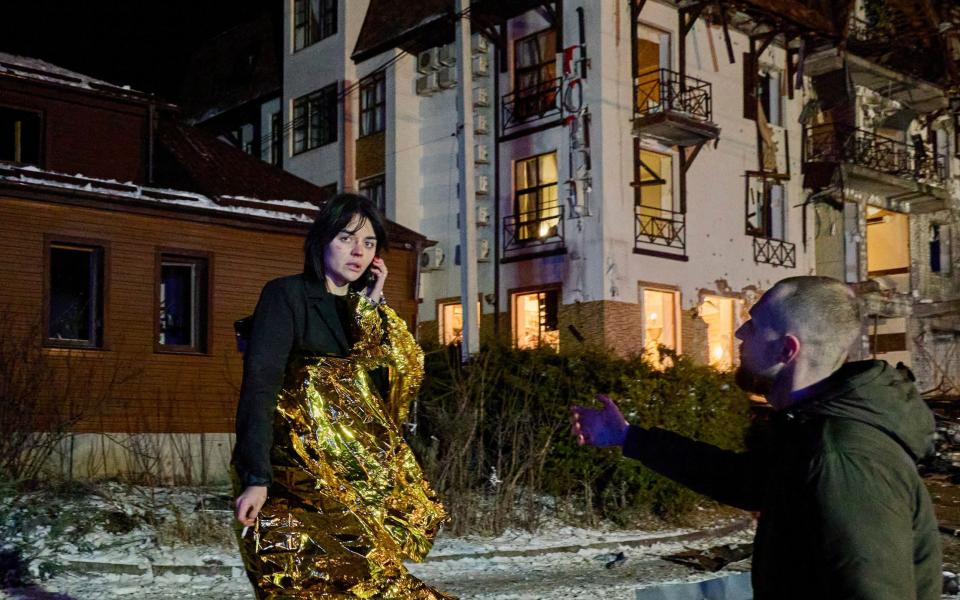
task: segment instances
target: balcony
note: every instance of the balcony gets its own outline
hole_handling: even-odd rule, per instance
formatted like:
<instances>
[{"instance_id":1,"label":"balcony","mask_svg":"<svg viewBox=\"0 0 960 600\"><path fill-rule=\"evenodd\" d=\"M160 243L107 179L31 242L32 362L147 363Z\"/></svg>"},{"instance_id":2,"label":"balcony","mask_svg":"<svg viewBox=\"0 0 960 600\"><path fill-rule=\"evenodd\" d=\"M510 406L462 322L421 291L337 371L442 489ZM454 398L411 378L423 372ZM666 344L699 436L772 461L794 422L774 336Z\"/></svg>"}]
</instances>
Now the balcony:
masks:
<instances>
[{"instance_id":1,"label":"balcony","mask_svg":"<svg viewBox=\"0 0 960 600\"><path fill-rule=\"evenodd\" d=\"M667 69L657 69L634 77L634 135L649 137L670 146L694 146L718 138L720 130L712 121L712 87L710 83L691 77L683 77L677 72Z\"/></svg>"},{"instance_id":2,"label":"balcony","mask_svg":"<svg viewBox=\"0 0 960 600\"><path fill-rule=\"evenodd\" d=\"M538 209L504 217L503 224L503 245L501 262L505 263L566 253L564 238L564 211L562 206L555 204L542 207Z\"/></svg>"},{"instance_id":3,"label":"balcony","mask_svg":"<svg viewBox=\"0 0 960 600\"><path fill-rule=\"evenodd\" d=\"M560 104L562 78L555 78L529 87L512 92L503 96L502 103L502 132L506 134L527 126L533 126L543 122L551 117L560 118L562 112Z\"/></svg>"},{"instance_id":4,"label":"balcony","mask_svg":"<svg viewBox=\"0 0 960 600\"><path fill-rule=\"evenodd\" d=\"M864 130L830 124L809 127L804 130L803 159L804 186L818 190L831 184L838 169L840 169L845 186L909 205L911 212L930 212L945 209L948 196L945 186L947 157L935 153L929 145L923 142L909 144Z\"/></svg>"},{"instance_id":5,"label":"balcony","mask_svg":"<svg viewBox=\"0 0 960 600\"><path fill-rule=\"evenodd\" d=\"M790 268L796 268L796 244L781 240L759 237L753 237L753 244L754 262Z\"/></svg>"},{"instance_id":6,"label":"balcony","mask_svg":"<svg viewBox=\"0 0 960 600\"><path fill-rule=\"evenodd\" d=\"M654 207L640 205L635 207L635 244L634 253L685 260L686 238L686 232L685 213Z\"/></svg>"},{"instance_id":7,"label":"balcony","mask_svg":"<svg viewBox=\"0 0 960 600\"><path fill-rule=\"evenodd\" d=\"M943 89L929 82L939 79L939 75L930 71L938 63L926 56L906 38L897 33L898 29L904 31L909 29L909 23L895 24L891 23L873 24L858 18L850 18L847 53L840 55L835 47L812 53L804 61L804 74L814 78L814 87L818 77L830 73L846 76L843 69L845 63L852 83L881 93L886 97L898 101L920 113L928 113L946 107L947 102Z\"/></svg>"}]
</instances>

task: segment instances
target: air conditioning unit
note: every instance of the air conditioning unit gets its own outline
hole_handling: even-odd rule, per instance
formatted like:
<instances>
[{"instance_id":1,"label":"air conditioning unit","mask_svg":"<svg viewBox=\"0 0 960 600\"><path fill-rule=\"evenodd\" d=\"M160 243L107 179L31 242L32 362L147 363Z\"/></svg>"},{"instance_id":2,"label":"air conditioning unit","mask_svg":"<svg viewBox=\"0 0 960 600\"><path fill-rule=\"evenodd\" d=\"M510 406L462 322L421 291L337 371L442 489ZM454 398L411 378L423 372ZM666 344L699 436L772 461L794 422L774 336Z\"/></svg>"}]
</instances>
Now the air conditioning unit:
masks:
<instances>
[{"instance_id":1,"label":"air conditioning unit","mask_svg":"<svg viewBox=\"0 0 960 600\"><path fill-rule=\"evenodd\" d=\"M417 70L422 74L426 74L435 71L439 68L439 50L436 46L420 53L418 56L417 65Z\"/></svg>"},{"instance_id":2,"label":"air conditioning unit","mask_svg":"<svg viewBox=\"0 0 960 600\"><path fill-rule=\"evenodd\" d=\"M450 43L440 47L438 53L438 60L441 65L446 66L451 66L456 64L456 47L454 43Z\"/></svg>"},{"instance_id":3,"label":"air conditioning unit","mask_svg":"<svg viewBox=\"0 0 960 600\"><path fill-rule=\"evenodd\" d=\"M490 188L488 175L477 175L475 182L475 191L477 195L484 195L489 194Z\"/></svg>"},{"instance_id":4,"label":"air conditioning unit","mask_svg":"<svg viewBox=\"0 0 960 600\"><path fill-rule=\"evenodd\" d=\"M484 226L489 225L490 219L490 213L489 208L478 205L476 215L476 226Z\"/></svg>"},{"instance_id":5,"label":"air conditioning unit","mask_svg":"<svg viewBox=\"0 0 960 600\"><path fill-rule=\"evenodd\" d=\"M456 67L444 67L438 73L438 83L441 88L448 89L454 87L457 83L457 76Z\"/></svg>"},{"instance_id":6,"label":"air conditioning unit","mask_svg":"<svg viewBox=\"0 0 960 600\"><path fill-rule=\"evenodd\" d=\"M472 50L474 54L486 54L489 50L489 39L479 33L474 33L472 36Z\"/></svg>"},{"instance_id":7,"label":"air conditioning unit","mask_svg":"<svg viewBox=\"0 0 960 600\"><path fill-rule=\"evenodd\" d=\"M479 107L485 107L489 106L490 102L490 96L489 92L486 88L482 87L478 87L473 89L473 102L474 106Z\"/></svg>"},{"instance_id":8,"label":"air conditioning unit","mask_svg":"<svg viewBox=\"0 0 960 600\"><path fill-rule=\"evenodd\" d=\"M477 255L477 262L488 262L490 259L490 244L489 240L485 239L478 240Z\"/></svg>"},{"instance_id":9,"label":"air conditioning unit","mask_svg":"<svg viewBox=\"0 0 960 600\"><path fill-rule=\"evenodd\" d=\"M422 270L427 271L437 270L443 267L445 259L445 255L441 246L433 246L427 248L421 253L420 260L420 266Z\"/></svg>"},{"instance_id":10,"label":"air conditioning unit","mask_svg":"<svg viewBox=\"0 0 960 600\"><path fill-rule=\"evenodd\" d=\"M489 163L489 151L488 147L484 144L474 144L474 162L478 164L485 164Z\"/></svg>"},{"instance_id":11,"label":"air conditioning unit","mask_svg":"<svg viewBox=\"0 0 960 600\"><path fill-rule=\"evenodd\" d=\"M489 129L488 120L487 116L483 114L479 113L475 113L474 118L474 132L477 134L487 134Z\"/></svg>"},{"instance_id":12,"label":"air conditioning unit","mask_svg":"<svg viewBox=\"0 0 960 600\"><path fill-rule=\"evenodd\" d=\"M473 78L480 78L488 76L489 72L489 58L485 55L479 55L473 57Z\"/></svg>"},{"instance_id":13,"label":"air conditioning unit","mask_svg":"<svg viewBox=\"0 0 960 600\"><path fill-rule=\"evenodd\" d=\"M435 72L418 77L416 81L416 93L419 95L429 96L439 91L439 87L438 74Z\"/></svg>"}]
</instances>

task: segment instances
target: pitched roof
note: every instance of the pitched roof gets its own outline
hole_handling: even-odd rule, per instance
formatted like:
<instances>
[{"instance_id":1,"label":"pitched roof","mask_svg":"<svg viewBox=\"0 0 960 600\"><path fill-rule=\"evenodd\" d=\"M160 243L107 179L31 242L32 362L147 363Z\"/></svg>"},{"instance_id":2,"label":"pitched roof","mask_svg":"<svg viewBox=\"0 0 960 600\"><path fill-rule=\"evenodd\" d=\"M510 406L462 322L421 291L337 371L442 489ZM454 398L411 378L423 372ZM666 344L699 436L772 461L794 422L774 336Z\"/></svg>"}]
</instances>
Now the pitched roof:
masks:
<instances>
[{"instance_id":1,"label":"pitched roof","mask_svg":"<svg viewBox=\"0 0 960 600\"><path fill-rule=\"evenodd\" d=\"M402 10L397 10L396 0L371 0L364 19L352 56L354 61L360 62L395 47L401 47L410 42L416 42L426 28L436 27L445 23L452 33L452 16L454 12L454 0L422 0L404 3Z\"/></svg>"},{"instance_id":2,"label":"pitched roof","mask_svg":"<svg viewBox=\"0 0 960 600\"><path fill-rule=\"evenodd\" d=\"M152 95L124 86L120 86L74 71L49 63L40 59L0 52L0 76L4 76L35 81L55 85L75 88L142 101L150 100Z\"/></svg>"}]
</instances>

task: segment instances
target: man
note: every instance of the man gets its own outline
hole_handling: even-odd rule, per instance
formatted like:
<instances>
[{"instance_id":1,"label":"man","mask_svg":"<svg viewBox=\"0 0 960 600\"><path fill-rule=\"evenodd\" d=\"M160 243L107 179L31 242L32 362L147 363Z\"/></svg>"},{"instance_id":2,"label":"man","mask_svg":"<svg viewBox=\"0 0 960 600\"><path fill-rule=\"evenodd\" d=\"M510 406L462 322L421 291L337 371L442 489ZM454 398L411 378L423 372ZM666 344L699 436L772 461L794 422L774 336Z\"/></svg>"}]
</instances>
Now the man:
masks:
<instances>
[{"instance_id":1,"label":"man","mask_svg":"<svg viewBox=\"0 0 960 600\"><path fill-rule=\"evenodd\" d=\"M718 501L760 513L755 540L752 578L756 600L786 600L790 599L933 600L941 597L941 554L937 524L928 494L914 463L932 451L934 420L913 386L885 361L846 362L848 348L859 337L860 323L855 299L845 284L826 277L792 277L778 282L750 311L751 318L735 333L741 344L737 383L746 390L764 394L775 411L766 445L743 453L730 452L656 428L646 429L628 424L613 401L601 395L602 409L572 407L572 429L580 443L602 447L622 446L624 455L642 461L646 466Z\"/></svg>"}]
</instances>

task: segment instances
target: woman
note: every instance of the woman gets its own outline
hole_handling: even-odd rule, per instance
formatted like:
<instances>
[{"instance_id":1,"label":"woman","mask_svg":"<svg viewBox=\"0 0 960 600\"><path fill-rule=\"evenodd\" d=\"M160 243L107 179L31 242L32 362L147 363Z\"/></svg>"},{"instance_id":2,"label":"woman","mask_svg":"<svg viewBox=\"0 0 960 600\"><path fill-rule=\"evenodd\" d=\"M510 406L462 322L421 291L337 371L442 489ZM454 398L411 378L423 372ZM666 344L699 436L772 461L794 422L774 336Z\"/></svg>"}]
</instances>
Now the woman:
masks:
<instances>
[{"instance_id":1,"label":"woman","mask_svg":"<svg viewBox=\"0 0 960 600\"><path fill-rule=\"evenodd\" d=\"M422 379L422 352L397 314L382 302L387 269L379 254L387 245L383 217L366 197L340 193L325 205L306 238L304 273L269 282L261 292L247 349L237 419L237 440L233 460L241 491L236 501L236 517L244 527L240 542L247 570L259 599L301 598L450 598L409 575L401 560L424 558L445 516L399 429Z\"/></svg>"}]
</instances>

